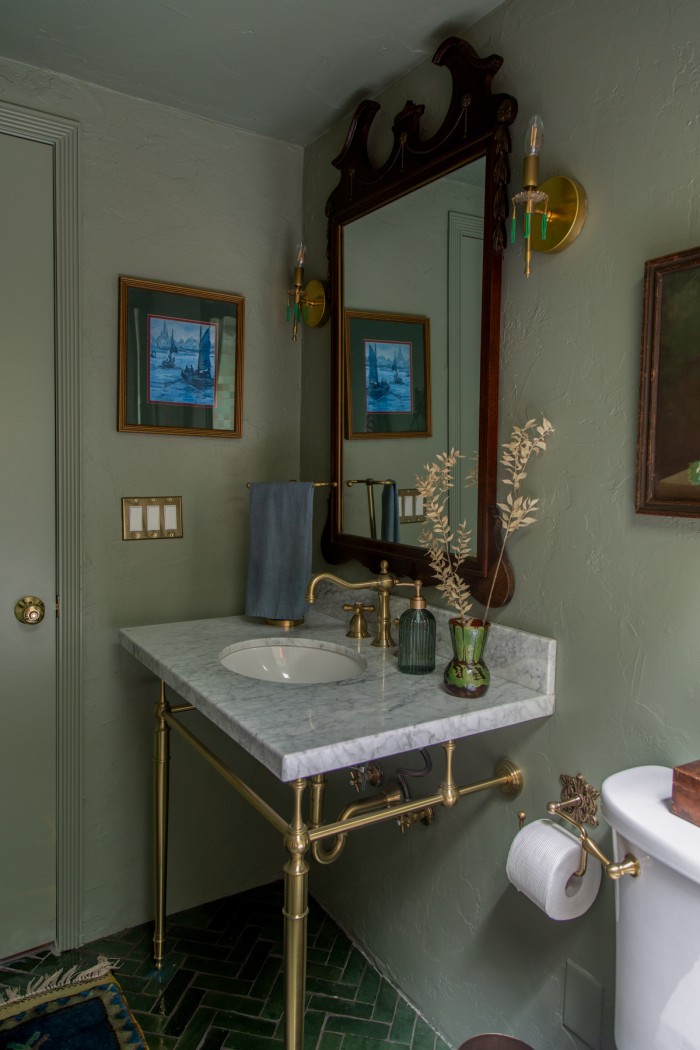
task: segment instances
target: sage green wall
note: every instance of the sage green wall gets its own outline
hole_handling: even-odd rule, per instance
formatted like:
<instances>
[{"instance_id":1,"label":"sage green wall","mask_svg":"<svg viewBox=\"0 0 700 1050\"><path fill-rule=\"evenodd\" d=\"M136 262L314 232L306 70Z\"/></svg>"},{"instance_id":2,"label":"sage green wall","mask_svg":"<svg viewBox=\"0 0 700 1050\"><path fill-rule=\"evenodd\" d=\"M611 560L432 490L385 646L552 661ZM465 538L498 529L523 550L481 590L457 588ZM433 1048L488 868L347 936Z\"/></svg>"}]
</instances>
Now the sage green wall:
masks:
<instances>
[{"instance_id":1,"label":"sage green wall","mask_svg":"<svg viewBox=\"0 0 700 1050\"><path fill-rule=\"evenodd\" d=\"M293 248L300 235L302 152L297 148L19 64L0 61L0 97L10 103L65 116L80 123L82 352L84 682L84 754L83 929L85 940L144 920L151 914L150 833L151 712L156 682L116 645L119 626L222 615L242 612L248 537L246 481L295 476L298 469L300 357L291 347L282 291L287 284ZM120 273L233 292L246 296L243 431L241 440L116 433L117 351L117 278ZM174 740L169 906L182 907L276 877L281 865L279 838L200 761ZM170 542L124 543L121 539L121 496L174 494L183 496L184 539ZM259 782L270 798L283 791L270 776ZM260 767L239 755L239 768L249 775Z\"/></svg>"},{"instance_id":2,"label":"sage green wall","mask_svg":"<svg viewBox=\"0 0 700 1050\"><path fill-rule=\"evenodd\" d=\"M700 756L700 648L697 643L700 540L697 521L635 515L633 510L643 261L700 243L700 136L698 132L700 8L695 0L560 3L556 0L512 0L469 32L468 39L482 56L496 51L506 60L493 89L513 93L521 108L513 133L513 181L520 179L523 131L532 112L542 113L546 128L541 173L577 176L589 194L589 218L577 243L562 255L535 258L531 279L523 277L521 248L508 248L504 268L501 433L504 441L512 424L544 412L557 427L550 451L529 472L530 492L542 498L542 521L514 540L511 552L517 580L515 599L493 617L510 625L557 638L558 643L557 712L542 723L496 732L458 745L460 782L487 775L502 752L520 760L527 776L524 794L512 804L491 796L465 800L428 830L420 827L403 836L385 827L351 839L340 864L314 873L313 889L455 1046L478 1031L510 1031L543 1050L583 1045L561 1027L565 961L571 959L605 987L602 1047L613 1047L614 921L612 885L605 885L590 913L573 923L552 923L506 882L505 860L521 806L531 819L542 816L546 800L559 796L559 772L584 772L595 785L620 768L649 763L672 765ZM310 410L326 396L328 333L316 332L304 344L302 463L322 473L327 421ZM321 265L324 233L323 204L337 174L329 162L342 145L347 121L305 153L305 231ZM407 98L438 104L439 121L450 77L428 63L382 96L383 135L372 133L372 145L381 158L388 150L388 126ZM602 828L597 836L609 848L611 838Z\"/></svg>"}]
</instances>

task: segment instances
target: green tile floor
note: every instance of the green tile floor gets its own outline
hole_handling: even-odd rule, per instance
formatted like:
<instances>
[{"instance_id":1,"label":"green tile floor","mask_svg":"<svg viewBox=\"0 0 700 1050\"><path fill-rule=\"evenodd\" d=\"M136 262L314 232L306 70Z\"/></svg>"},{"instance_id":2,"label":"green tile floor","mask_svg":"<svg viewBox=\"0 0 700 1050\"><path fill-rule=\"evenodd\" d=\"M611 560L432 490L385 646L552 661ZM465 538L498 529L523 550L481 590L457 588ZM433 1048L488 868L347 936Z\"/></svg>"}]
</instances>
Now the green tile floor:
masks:
<instances>
[{"instance_id":1,"label":"green tile floor","mask_svg":"<svg viewBox=\"0 0 700 1050\"><path fill-rule=\"evenodd\" d=\"M21 985L30 973L50 972L60 966L91 965L100 953L121 961L116 976L145 1035L150 1050L281 1050L283 1043L282 920L282 884L274 883L171 916L168 921L164 970L156 971L151 960L151 925L143 925L59 956L41 953L8 963L0 973L0 984ZM318 904L311 900L308 923L307 995L304 1050L449 1050L446 1045L378 972L374 969Z\"/></svg>"}]
</instances>

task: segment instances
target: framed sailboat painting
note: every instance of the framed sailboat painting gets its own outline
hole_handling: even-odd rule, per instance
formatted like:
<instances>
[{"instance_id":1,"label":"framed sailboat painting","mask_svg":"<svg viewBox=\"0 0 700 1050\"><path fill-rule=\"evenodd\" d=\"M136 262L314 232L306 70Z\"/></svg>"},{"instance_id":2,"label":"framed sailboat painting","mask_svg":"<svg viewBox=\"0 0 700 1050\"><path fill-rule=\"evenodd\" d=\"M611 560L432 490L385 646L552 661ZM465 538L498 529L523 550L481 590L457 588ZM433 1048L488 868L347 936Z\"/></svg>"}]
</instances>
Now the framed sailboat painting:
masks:
<instances>
[{"instance_id":1,"label":"framed sailboat painting","mask_svg":"<svg viewBox=\"0 0 700 1050\"><path fill-rule=\"evenodd\" d=\"M118 431L199 436L241 437L244 311L244 298L238 295L123 276L119 280L119 350Z\"/></svg>"},{"instance_id":2,"label":"framed sailboat painting","mask_svg":"<svg viewBox=\"0 0 700 1050\"><path fill-rule=\"evenodd\" d=\"M344 313L344 333L343 344L346 399L346 438L399 438L431 436L431 403L429 343L429 319L424 316L362 311L347 309Z\"/></svg>"}]
</instances>

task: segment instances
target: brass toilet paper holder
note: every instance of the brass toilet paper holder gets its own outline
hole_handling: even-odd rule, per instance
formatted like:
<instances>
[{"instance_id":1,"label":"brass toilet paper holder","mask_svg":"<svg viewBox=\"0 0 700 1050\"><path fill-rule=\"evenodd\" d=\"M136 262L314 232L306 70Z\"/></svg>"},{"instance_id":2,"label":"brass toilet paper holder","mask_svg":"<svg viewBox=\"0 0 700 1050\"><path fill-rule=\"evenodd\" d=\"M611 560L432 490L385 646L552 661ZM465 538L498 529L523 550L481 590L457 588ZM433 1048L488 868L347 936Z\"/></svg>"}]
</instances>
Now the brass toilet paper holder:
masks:
<instances>
[{"instance_id":1,"label":"brass toilet paper holder","mask_svg":"<svg viewBox=\"0 0 700 1050\"><path fill-rule=\"evenodd\" d=\"M591 839L583 825L597 826L599 822L597 815L599 791L587 783L582 774L571 776L561 773L560 778L563 785L559 802L548 802L547 812L564 820L573 826L577 831L581 846L581 863L574 874L580 878L585 874L588 856L592 856L600 862L606 875L616 881L626 875L633 877L639 876L641 871L639 862L633 854L627 853L621 862L608 860L596 842ZM520 812L518 816L520 828L525 823L525 812Z\"/></svg>"}]
</instances>

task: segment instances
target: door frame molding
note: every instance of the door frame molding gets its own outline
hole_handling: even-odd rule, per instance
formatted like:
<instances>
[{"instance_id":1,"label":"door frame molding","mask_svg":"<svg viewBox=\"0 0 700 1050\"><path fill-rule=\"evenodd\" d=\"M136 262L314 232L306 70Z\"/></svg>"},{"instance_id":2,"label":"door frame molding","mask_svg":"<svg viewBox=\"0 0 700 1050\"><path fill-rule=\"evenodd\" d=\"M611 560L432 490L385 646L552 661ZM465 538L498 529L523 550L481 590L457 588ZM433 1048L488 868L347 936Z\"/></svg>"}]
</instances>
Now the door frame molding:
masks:
<instances>
[{"instance_id":1,"label":"door frame molding","mask_svg":"<svg viewBox=\"0 0 700 1050\"><path fill-rule=\"evenodd\" d=\"M57 621L56 739L57 751L56 813L57 854L56 859L56 943L59 950L75 947L82 943L82 706L81 524L80 343L79 284L80 243L79 202L79 124L65 118L0 102L0 132L50 145L53 153L54 194L55 334L57 592L61 601Z\"/></svg>"}]
</instances>

